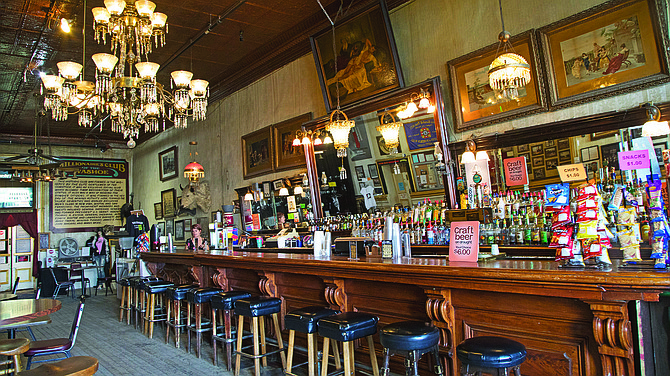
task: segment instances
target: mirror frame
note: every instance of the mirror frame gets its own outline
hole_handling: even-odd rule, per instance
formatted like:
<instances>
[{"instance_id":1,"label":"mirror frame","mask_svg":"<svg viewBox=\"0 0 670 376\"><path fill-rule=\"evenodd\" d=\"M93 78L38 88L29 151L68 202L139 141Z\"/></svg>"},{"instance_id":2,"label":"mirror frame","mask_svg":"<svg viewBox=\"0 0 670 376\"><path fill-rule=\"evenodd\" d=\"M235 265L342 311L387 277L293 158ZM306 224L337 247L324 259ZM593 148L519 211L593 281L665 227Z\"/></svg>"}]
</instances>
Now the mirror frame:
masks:
<instances>
[{"instance_id":1,"label":"mirror frame","mask_svg":"<svg viewBox=\"0 0 670 376\"><path fill-rule=\"evenodd\" d=\"M361 115L397 105L409 99L412 93L418 93L422 90L430 92L436 109L434 115L438 140L444 153L444 162L448 167L443 175L444 196L449 207L453 207L453 203L457 202L455 194L456 190L453 170L449 167L454 165L451 161L451 153L447 152L449 147L447 128L448 124L446 119L440 77L436 76L420 83L406 87L397 89L359 103L341 108L350 120ZM307 171L312 197L312 205L315 218L323 218L321 203L320 187L317 172L313 144L304 145L306 159ZM329 116L324 116L302 124L304 128L312 131L324 127L329 120Z\"/></svg>"}]
</instances>

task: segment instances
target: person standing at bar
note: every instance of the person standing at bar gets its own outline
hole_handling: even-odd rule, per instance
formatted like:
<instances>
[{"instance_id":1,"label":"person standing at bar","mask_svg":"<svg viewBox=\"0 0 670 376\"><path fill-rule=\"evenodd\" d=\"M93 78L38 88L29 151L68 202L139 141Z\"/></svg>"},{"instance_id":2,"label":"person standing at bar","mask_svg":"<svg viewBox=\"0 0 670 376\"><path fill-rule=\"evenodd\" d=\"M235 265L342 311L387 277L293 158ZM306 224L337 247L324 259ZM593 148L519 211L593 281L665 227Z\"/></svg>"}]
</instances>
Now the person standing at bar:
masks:
<instances>
[{"instance_id":1,"label":"person standing at bar","mask_svg":"<svg viewBox=\"0 0 670 376\"><path fill-rule=\"evenodd\" d=\"M191 228L192 237L186 241L186 250L194 251L198 250L209 251L208 241L202 237L202 227L198 224L194 224Z\"/></svg>"}]
</instances>

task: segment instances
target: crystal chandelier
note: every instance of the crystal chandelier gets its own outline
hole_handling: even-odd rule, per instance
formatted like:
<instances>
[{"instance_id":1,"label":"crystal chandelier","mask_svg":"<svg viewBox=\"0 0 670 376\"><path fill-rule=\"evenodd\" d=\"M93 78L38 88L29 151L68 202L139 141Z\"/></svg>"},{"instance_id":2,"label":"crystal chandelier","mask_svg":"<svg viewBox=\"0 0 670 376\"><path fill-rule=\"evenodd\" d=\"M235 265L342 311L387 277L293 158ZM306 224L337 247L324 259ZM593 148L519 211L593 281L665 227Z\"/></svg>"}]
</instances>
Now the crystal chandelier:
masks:
<instances>
[{"instance_id":1,"label":"crystal chandelier","mask_svg":"<svg viewBox=\"0 0 670 376\"><path fill-rule=\"evenodd\" d=\"M154 49L165 45L165 35L168 31L167 15L154 11L156 4L147 0L105 0L105 7L92 8L94 36L97 42L104 44L110 43L111 53L98 53L91 56L96 66L95 83L83 81L84 65L74 62L58 62L59 75L46 75L42 77L45 92L45 108L52 111L53 120L65 121L69 114L79 114L79 126L93 126L98 115L109 115L112 131L122 133L128 139L128 146L133 147L141 129L145 132L157 132L165 129L165 118L171 119L176 128L187 128L189 116L196 121L205 120L209 93L207 80L192 80L193 74L187 71L176 71L171 74L171 84L172 92L156 81L156 75L161 65L149 61L148 55ZM85 57L85 34L84 30L84 53Z\"/></svg>"},{"instance_id":2,"label":"crystal chandelier","mask_svg":"<svg viewBox=\"0 0 670 376\"><path fill-rule=\"evenodd\" d=\"M399 140L399 129L403 126L403 122L396 122L394 118L390 111L385 111L382 115L380 121L380 125L376 127L376 130L381 133L386 146L389 150L389 154L395 154L398 152ZM390 121L385 120L386 116L390 117Z\"/></svg>"},{"instance_id":3,"label":"crystal chandelier","mask_svg":"<svg viewBox=\"0 0 670 376\"><path fill-rule=\"evenodd\" d=\"M347 155L346 151L349 144L348 140L349 138L349 131L355 124L354 120L349 120L344 112L336 108L331 114L329 123L327 123L325 128L332 136L334 142L334 146L337 150L337 157L343 158ZM340 113L344 118L344 120L340 119ZM333 116L337 115L334 121Z\"/></svg>"},{"instance_id":4,"label":"crystal chandelier","mask_svg":"<svg viewBox=\"0 0 670 376\"><path fill-rule=\"evenodd\" d=\"M502 9L501 0L499 0L499 4L502 27L502 30L498 37L499 41L498 49L496 52L496 59L490 64L488 72L490 87L500 93L504 98L513 99L517 99L519 95L518 89L522 88L531 80L530 71L530 66L525 58L515 52L512 46L509 42L510 34L505 30ZM501 45L503 48L502 54L498 55L500 51ZM508 48L512 51L508 52Z\"/></svg>"}]
</instances>

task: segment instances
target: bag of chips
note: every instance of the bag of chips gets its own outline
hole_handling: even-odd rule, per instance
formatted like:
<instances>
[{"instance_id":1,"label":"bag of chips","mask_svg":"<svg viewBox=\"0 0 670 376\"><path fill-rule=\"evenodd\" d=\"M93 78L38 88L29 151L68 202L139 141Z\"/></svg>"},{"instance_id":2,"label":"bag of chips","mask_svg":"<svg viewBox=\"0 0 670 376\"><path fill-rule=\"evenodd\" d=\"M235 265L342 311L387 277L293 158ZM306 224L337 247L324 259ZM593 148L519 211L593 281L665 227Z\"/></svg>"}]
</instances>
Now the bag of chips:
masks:
<instances>
[{"instance_id":1,"label":"bag of chips","mask_svg":"<svg viewBox=\"0 0 670 376\"><path fill-rule=\"evenodd\" d=\"M552 235L552 239L549 247L556 248L566 247L570 245L572 241L572 235L574 230L572 226L568 227L560 227L554 230Z\"/></svg>"},{"instance_id":2,"label":"bag of chips","mask_svg":"<svg viewBox=\"0 0 670 376\"><path fill-rule=\"evenodd\" d=\"M598 256L602 255L602 247L598 239L581 239L581 246L583 250L584 254L584 258L587 259Z\"/></svg>"},{"instance_id":3,"label":"bag of chips","mask_svg":"<svg viewBox=\"0 0 670 376\"><path fill-rule=\"evenodd\" d=\"M559 183L555 184L546 185L545 188L546 193L545 206L551 207L564 206L569 203L569 183Z\"/></svg>"},{"instance_id":4,"label":"bag of chips","mask_svg":"<svg viewBox=\"0 0 670 376\"><path fill-rule=\"evenodd\" d=\"M617 220L617 224L624 225L631 225L635 223L636 221L636 212L635 208L629 208L627 209L620 209L618 215Z\"/></svg>"},{"instance_id":5,"label":"bag of chips","mask_svg":"<svg viewBox=\"0 0 670 376\"><path fill-rule=\"evenodd\" d=\"M552 218L552 228L557 228L565 225L571 223L570 208L569 206L562 206L558 211L554 211Z\"/></svg>"},{"instance_id":6,"label":"bag of chips","mask_svg":"<svg viewBox=\"0 0 670 376\"><path fill-rule=\"evenodd\" d=\"M631 263L642 261L640 254L640 249L638 244L631 246L623 248L622 247L623 255L624 259L623 260L624 262Z\"/></svg>"},{"instance_id":7,"label":"bag of chips","mask_svg":"<svg viewBox=\"0 0 670 376\"><path fill-rule=\"evenodd\" d=\"M608 210L613 211L617 211L621 207L623 200L623 190L624 186L623 185L615 184L615 189L614 193L611 198L608 206Z\"/></svg>"},{"instance_id":8,"label":"bag of chips","mask_svg":"<svg viewBox=\"0 0 670 376\"><path fill-rule=\"evenodd\" d=\"M598 220L590 220L592 221L581 222L579 225L579 229L577 234L576 239L598 239L598 232L597 228Z\"/></svg>"},{"instance_id":9,"label":"bag of chips","mask_svg":"<svg viewBox=\"0 0 670 376\"><path fill-rule=\"evenodd\" d=\"M596 185L591 184L578 188L578 200L581 199L588 197L594 196L598 194L598 191Z\"/></svg>"}]
</instances>

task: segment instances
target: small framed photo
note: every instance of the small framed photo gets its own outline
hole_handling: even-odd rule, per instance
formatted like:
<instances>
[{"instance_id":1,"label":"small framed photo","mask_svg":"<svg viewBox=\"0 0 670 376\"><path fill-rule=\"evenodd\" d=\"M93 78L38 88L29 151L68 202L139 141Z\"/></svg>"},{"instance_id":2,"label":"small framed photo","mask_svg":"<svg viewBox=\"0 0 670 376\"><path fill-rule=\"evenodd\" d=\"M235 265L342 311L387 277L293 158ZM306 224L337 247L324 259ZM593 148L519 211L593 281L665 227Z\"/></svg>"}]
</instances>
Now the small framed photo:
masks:
<instances>
[{"instance_id":1,"label":"small framed photo","mask_svg":"<svg viewBox=\"0 0 670 376\"><path fill-rule=\"evenodd\" d=\"M554 158L550 159L547 159L546 162L546 166L545 166L547 171L556 169L558 165L558 159Z\"/></svg>"},{"instance_id":2,"label":"small framed photo","mask_svg":"<svg viewBox=\"0 0 670 376\"><path fill-rule=\"evenodd\" d=\"M659 142L657 141L653 143L654 147L655 154L659 164L663 166L663 161L662 152L663 150L668 149L668 142L666 141Z\"/></svg>"},{"instance_id":3,"label":"small framed photo","mask_svg":"<svg viewBox=\"0 0 670 376\"><path fill-rule=\"evenodd\" d=\"M550 147L545 148L545 157L548 158L553 158L557 157L557 148L554 146Z\"/></svg>"},{"instance_id":4,"label":"small framed photo","mask_svg":"<svg viewBox=\"0 0 670 376\"><path fill-rule=\"evenodd\" d=\"M165 224L165 234L173 234L174 236L174 219L170 218L171 219L166 219Z\"/></svg>"},{"instance_id":5,"label":"small framed photo","mask_svg":"<svg viewBox=\"0 0 670 376\"><path fill-rule=\"evenodd\" d=\"M379 176L378 174L377 165L375 164L368 164L368 171L370 178L374 179L373 180Z\"/></svg>"},{"instance_id":6,"label":"small framed photo","mask_svg":"<svg viewBox=\"0 0 670 376\"><path fill-rule=\"evenodd\" d=\"M546 176L544 168L540 168L536 169L533 169L533 176L534 180L538 180L545 179Z\"/></svg>"},{"instance_id":7,"label":"small framed photo","mask_svg":"<svg viewBox=\"0 0 670 376\"><path fill-rule=\"evenodd\" d=\"M588 147L580 149L581 162L585 162L593 160L599 159L599 150L598 146L590 146L592 147Z\"/></svg>"},{"instance_id":8,"label":"small framed photo","mask_svg":"<svg viewBox=\"0 0 670 376\"><path fill-rule=\"evenodd\" d=\"M184 220L184 232L189 232L191 231L192 219L189 218Z\"/></svg>"},{"instance_id":9,"label":"small framed photo","mask_svg":"<svg viewBox=\"0 0 670 376\"><path fill-rule=\"evenodd\" d=\"M49 248L50 242L50 233L48 232L42 232L40 233L39 234L39 249L41 250L45 250Z\"/></svg>"},{"instance_id":10,"label":"small framed photo","mask_svg":"<svg viewBox=\"0 0 670 376\"><path fill-rule=\"evenodd\" d=\"M175 240L184 240L184 222L183 220L179 220L174 222L175 229L174 230Z\"/></svg>"},{"instance_id":11,"label":"small framed photo","mask_svg":"<svg viewBox=\"0 0 670 376\"><path fill-rule=\"evenodd\" d=\"M276 191L284 187L284 183L283 180L279 179L272 182L273 186L273 189Z\"/></svg>"},{"instance_id":12,"label":"small framed photo","mask_svg":"<svg viewBox=\"0 0 670 376\"><path fill-rule=\"evenodd\" d=\"M173 217L176 215L176 191L173 187L172 189L165 190L161 192L162 215L164 218Z\"/></svg>"},{"instance_id":13,"label":"small framed photo","mask_svg":"<svg viewBox=\"0 0 670 376\"><path fill-rule=\"evenodd\" d=\"M212 213L211 211L211 222L214 223L217 221L217 211L213 211Z\"/></svg>"},{"instance_id":14,"label":"small framed photo","mask_svg":"<svg viewBox=\"0 0 670 376\"><path fill-rule=\"evenodd\" d=\"M520 153L528 152L530 150L529 148L529 144L523 144L525 145L521 145L517 146L517 152Z\"/></svg>"},{"instance_id":15,"label":"small framed photo","mask_svg":"<svg viewBox=\"0 0 670 376\"><path fill-rule=\"evenodd\" d=\"M157 225L158 231L158 235L161 236L165 236L166 234L166 229L165 222L158 222Z\"/></svg>"},{"instance_id":16,"label":"small framed photo","mask_svg":"<svg viewBox=\"0 0 670 376\"><path fill-rule=\"evenodd\" d=\"M535 144L531 145L531 154L534 156L540 156L544 154L544 150L542 142L538 144Z\"/></svg>"},{"instance_id":17,"label":"small framed photo","mask_svg":"<svg viewBox=\"0 0 670 376\"><path fill-rule=\"evenodd\" d=\"M549 141L545 141L545 147L547 147L547 148L555 146L555 140L547 140Z\"/></svg>"},{"instance_id":18,"label":"small framed photo","mask_svg":"<svg viewBox=\"0 0 670 376\"><path fill-rule=\"evenodd\" d=\"M571 161L571 154L569 149L567 150L560 150L559 153L559 162L563 164L572 162Z\"/></svg>"},{"instance_id":19,"label":"small framed photo","mask_svg":"<svg viewBox=\"0 0 670 376\"><path fill-rule=\"evenodd\" d=\"M363 166L355 166L355 169L358 180L365 179L366 177Z\"/></svg>"},{"instance_id":20,"label":"small framed photo","mask_svg":"<svg viewBox=\"0 0 670 376\"><path fill-rule=\"evenodd\" d=\"M161 219L163 218L162 209L162 203L160 202L156 203L154 203L154 210L155 218L156 220Z\"/></svg>"},{"instance_id":21,"label":"small framed photo","mask_svg":"<svg viewBox=\"0 0 670 376\"><path fill-rule=\"evenodd\" d=\"M160 181L166 181L175 178L179 175L177 174L178 164L178 149L176 145L159 153L159 165Z\"/></svg>"},{"instance_id":22,"label":"small framed photo","mask_svg":"<svg viewBox=\"0 0 670 376\"><path fill-rule=\"evenodd\" d=\"M532 162L533 167L544 166L544 157L540 156L534 156Z\"/></svg>"},{"instance_id":23,"label":"small framed photo","mask_svg":"<svg viewBox=\"0 0 670 376\"><path fill-rule=\"evenodd\" d=\"M569 139L565 138L566 139L559 139L557 142L557 146L559 150L569 149L570 147Z\"/></svg>"}]
</instances>

